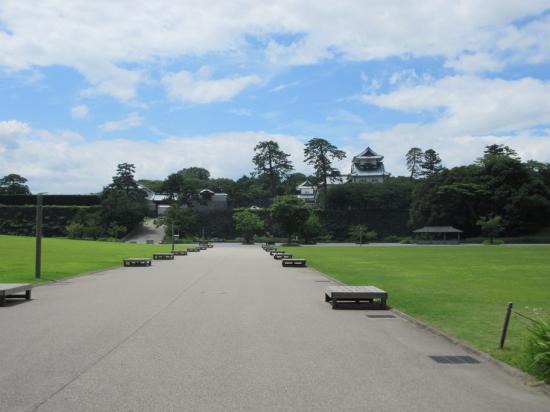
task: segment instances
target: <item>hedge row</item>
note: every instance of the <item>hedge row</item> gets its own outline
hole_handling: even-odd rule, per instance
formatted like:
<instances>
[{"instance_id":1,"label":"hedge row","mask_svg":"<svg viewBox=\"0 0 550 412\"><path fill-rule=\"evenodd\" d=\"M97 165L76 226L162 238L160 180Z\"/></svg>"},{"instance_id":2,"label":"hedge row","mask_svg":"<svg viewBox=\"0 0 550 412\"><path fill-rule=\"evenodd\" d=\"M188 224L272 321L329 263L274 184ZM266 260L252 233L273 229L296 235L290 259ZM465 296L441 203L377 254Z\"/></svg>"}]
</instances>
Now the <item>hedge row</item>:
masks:
<instances>
[{"instance_id":1,"label":"hedge row","mask_svg":"<svg viewBox=\"0 0 550 412\"><path fill-rule=\"evenodd\" d=\"M101 204L101 199L99 195L43 195L43 204L51 206L95 206ZM0 205L8 205L12 206L23 205L36 205L36 195L0 195Z\"/></svg>"},{"instance_id":2,"label":"hedge row","mask_svg":"<svg viewBox=\"0 0 550 412\"><path fill-rule=\"evenodd\" d=\"M0 234L17 235L33 235L35 231L36 208L33 206L8 206L0 205ZM100 210L100 206L44 206L43 211L43 232L45 236L66 236L66 227L80 210L84 210L94 212Z\"/></svg>"}]
</instances>

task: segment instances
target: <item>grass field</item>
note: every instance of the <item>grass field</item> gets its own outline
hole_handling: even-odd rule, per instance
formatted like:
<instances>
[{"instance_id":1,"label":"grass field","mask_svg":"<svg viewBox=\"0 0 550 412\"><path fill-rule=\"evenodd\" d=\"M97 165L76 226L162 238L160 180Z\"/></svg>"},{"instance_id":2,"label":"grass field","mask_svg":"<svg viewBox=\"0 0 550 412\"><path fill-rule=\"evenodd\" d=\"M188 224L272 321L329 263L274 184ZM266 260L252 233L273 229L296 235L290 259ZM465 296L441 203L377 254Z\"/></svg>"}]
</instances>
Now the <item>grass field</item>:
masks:
<instances>
[{"instance_id":1,"label":"grass field","mask_svg":"<svg viewBox=\"0 0 550 412\"><path fill-rule=\"evenodd\" d=\"M74 240L51 238L44 238L42 246L43 253L42 268L42 281L55 280L84 273L96 271L121 265L123 257L151 257L154 252L169 252L172 245L154 245ZM13 236L0 236L0 283L13 282L35 282L34 273L35 245L35 239L31 237ZM182 245L176 246L183 249Z\"/></svg>"},{"instance_id":2,"label":"grass field","mask_svg":"<svg viewBox=\"0 0 550 412\"><path fill-rule=\"evenodd\" d=\"M527 371L528 363L523 348L527 334L525 323L515 314L512 319L505 350L498 350L499 335L507 302L513 302L516 310L532 317L535 310L542 316L550 317L550 246L485 246L405 247L336 247L320 246L287 248L297 257L306 258L310 266L349 285L375 285L388 291L390 305L443 330L464 341L468 342L498 358Z\"/></svg>"}]
</instances>

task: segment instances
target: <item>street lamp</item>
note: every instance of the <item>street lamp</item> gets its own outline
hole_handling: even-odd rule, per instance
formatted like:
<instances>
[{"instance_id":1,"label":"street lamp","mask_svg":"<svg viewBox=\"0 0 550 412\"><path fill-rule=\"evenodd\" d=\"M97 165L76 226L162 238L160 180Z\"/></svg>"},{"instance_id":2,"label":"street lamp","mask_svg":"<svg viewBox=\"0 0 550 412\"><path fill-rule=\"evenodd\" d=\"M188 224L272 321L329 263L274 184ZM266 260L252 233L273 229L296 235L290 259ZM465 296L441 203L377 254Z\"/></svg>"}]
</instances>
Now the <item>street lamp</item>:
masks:
<instances>
[{"instance_id":1,"label":"street lamp","mask_svg":"<svg viewBox=\"0 0 550 412\"><path fill-rule=\"evenodd\" d=\"M41 247L43 232L42 234L43 211L43 195L48 192L37 193L36 198L36 236L35 259L35 278L38 279L41 277Z\"/></svg>"}]
</instances>

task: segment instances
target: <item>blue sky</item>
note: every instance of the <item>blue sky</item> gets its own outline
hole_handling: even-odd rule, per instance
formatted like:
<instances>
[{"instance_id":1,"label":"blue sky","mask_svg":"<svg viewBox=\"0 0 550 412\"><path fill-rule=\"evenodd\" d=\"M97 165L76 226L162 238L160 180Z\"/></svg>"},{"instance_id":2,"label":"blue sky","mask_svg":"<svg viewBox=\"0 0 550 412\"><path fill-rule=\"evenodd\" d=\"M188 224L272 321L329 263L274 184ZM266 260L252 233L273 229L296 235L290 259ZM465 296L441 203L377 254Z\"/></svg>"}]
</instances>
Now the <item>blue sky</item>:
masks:
<instances>
[{"instance_id":1,"label":"blue sky","mask_svg":"<svg viewBox=\"0 0 550 412\"><path fill-rule=\"evenodd\" d=\"M275 139L291 155L298 171L311 172L303 162L303 143L313 137L324 137L348 152L348 158L337 165L347 173L351 157L369 145L385 157L386 169L394 175L405 174L404 155L411 146L437 149L448 167L473 161L487 144L502 143L514 147L524 159L550 160L550 9L547 1L508 2L471 0L466 2L424 1L419 3L347 0L336 3L283 1L267 4L261 1L155 2L26 1L4 0L0 5L0 175L17 172L28 178L32 190L65 193L83 193L100 190L110 179L118 162L136 163L138 178L160 178L187 166L206 166L214 176L236 178L252 171L251 157L254 145L260 140Z\"/></svg>"}]
</instances>

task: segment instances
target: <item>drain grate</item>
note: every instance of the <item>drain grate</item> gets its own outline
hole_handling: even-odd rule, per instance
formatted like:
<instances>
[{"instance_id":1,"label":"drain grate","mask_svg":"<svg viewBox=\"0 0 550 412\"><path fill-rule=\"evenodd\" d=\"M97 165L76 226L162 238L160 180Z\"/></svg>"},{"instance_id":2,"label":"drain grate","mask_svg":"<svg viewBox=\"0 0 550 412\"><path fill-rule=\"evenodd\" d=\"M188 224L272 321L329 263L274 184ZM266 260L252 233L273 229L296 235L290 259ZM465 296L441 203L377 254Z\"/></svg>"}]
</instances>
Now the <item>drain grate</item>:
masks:
<instances>
[{"instance_id":1,"label":"drain grate","mask_svg":"<svg viewBox=\"0 0 550 412\"><path fill-rule=\"evenodd\" d=\"M479 361L470 356L429 356L431 359L438 363L445 364L476 364L480 363Z\"/></svg>"},{"instance_id":2,"label":"drain grate","mask_svg":"<svg viewBox=\"0 0 550 412\"><path fill-rule=\"evenodd\" d=\"M395 315L377 314L373 314L371 315L365 315L369 318L396 318L396 316Z\"/></svg>"},{"instance_id":3,"label":"drain grate","mask_svg":"<svg viewBox=\"0 0 550 412\"><path fill-rule=\"evenodd\" d=\"M333 282L330 280L315 280L315 282Z\"/></svg>"}]
</instances>

